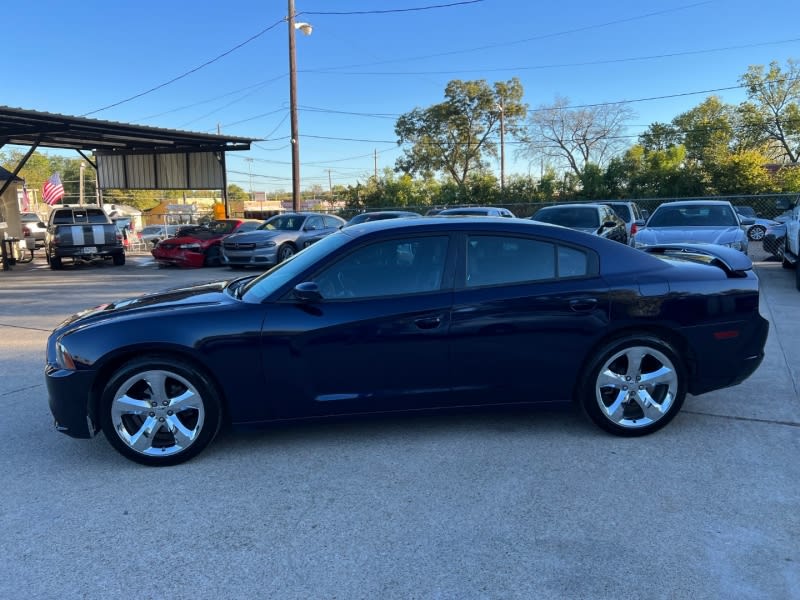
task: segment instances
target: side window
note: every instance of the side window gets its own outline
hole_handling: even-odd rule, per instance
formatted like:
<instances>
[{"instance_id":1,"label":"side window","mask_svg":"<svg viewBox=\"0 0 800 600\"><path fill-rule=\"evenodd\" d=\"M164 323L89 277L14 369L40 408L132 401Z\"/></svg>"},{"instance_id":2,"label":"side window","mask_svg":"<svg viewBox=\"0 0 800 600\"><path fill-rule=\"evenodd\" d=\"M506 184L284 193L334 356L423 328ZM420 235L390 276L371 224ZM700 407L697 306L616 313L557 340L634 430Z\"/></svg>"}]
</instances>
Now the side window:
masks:
<instances>
[{"instance_id":1,"label":"side window","mask_svg":"<svg viewBox=\"0 0 800 600\"><path fill-rule=\"evenodd\" d=\"M556 248L554 244L542 241L516 237L484 236L468 236L466 282L468 287L518 283L541 280L552 279L556 277Z\"/></svg>"},{"instance_id":2,"label":"side window","mask_svg":"<svg viewBox=\"0 0 800 600\"><path fill-rule=\"evenodd\" d=\"M541 281L558 278L585 277L596 270L586 251L573 247L559 245L545 241L513 237L485 236L469 236L467 251L466 287L473 287Z\"/></svg>"},{"instance_id":3,"label":"side window","mask_svg":"<svg viewBox=\"0 0 800 600\"><path fill-rule=\"evenodd\" d=\"M338 228L340 224L338 220L331 216L325 216L324 219L325 227L328 228Z\"/></svg>"},{"instance_id":4,"label":"side window","mask_svg":"<svg viewBox=\"0 0 800 600\"><path fill-rule=\"evenodd\" d=\"M305 230L311 231L314 230L319 230L323 228L323 221L322 217L318 216L314 216L308 218L305 224Z\"/></svg>"},{"instance_id":5,"label":"side window","mask_svg":"<svg viewBox=\"0 0 800 600\"><path fill-rule=\"evenodd\" d=\"M406 238L372 243L356 250L315 276L313 280L318 284L323 298L331 299L365 298L430 292L441 289L448 244L448 236Z\"/></svg>"}]
</instances>

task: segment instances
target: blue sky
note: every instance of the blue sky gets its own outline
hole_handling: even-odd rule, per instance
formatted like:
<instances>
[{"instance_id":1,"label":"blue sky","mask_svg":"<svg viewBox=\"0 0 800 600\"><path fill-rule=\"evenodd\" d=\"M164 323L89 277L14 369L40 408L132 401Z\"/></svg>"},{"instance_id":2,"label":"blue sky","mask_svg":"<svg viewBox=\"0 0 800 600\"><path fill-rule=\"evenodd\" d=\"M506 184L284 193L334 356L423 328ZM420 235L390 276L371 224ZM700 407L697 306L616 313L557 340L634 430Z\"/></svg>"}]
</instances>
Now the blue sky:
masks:
<instances>
[{"instance_id":1,"label":"blue sky","mask_svg":"<svg viewBox=\"0 0 800 600\"><path fill-rule=\"evenodd\" d=\"M669 0L647 3L624 0L540 3L529 0L489 0L436 9L380 14L312 14L418 8L452 3L458 0L295 0L299 20L313 24L312 36L297 35L298 95L302 186L340 184L362 182L373 172L375 151L379 169L392 166L399 155L393 126L399 114L442 101L445 86L451 79L502 81L518 76L525 90L524 100L532 109L562 95L575 105L670 96L674 97L630 103L637 114L628 132L633 138L654 121L667 121L702 102L709 94L691 93L735 86L749 65L800 58L800 4L782 1L762 4L740 0ZM229 181L256 191L272 192L291 189L288 64L287 1L233 0L224 3L201 0L85 1L79 4L46 0L15 4L4 29L7 74L0 105L185 130L212 132L263 139L250 152L228 154ZM507 172L538 175L539 167L515 155L513 142L508 148ZM738 103L745 98L740 88L716 92L725 102ZM132 100L121 102L196 69L179 80ZM209 66L196 68L241 45Z\"/></svg>"}]
</instances>

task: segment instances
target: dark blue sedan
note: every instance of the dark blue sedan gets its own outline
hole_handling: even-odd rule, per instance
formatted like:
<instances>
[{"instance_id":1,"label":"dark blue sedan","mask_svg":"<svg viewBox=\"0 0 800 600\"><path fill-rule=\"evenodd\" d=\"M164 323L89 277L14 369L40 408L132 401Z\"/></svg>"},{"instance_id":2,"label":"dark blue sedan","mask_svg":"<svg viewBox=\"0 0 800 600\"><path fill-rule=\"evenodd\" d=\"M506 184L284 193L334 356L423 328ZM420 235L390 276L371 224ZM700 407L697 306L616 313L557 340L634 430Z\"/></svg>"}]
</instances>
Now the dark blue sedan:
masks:
<instances>
[{"instance_id":1,"label":"dark blue sedan","mask_svg":"<svg viewBox=\"0 0 800 600\"><path fill-rule=\"evenodd\" d=\"M653 246L645 252L588 234L530 221L494 218L421 218L381 221L349 227L327 237L263 274L177 289L100 306L76 315L59 326L48 339L46 376L50 405L58 429L74 437L91 437L102 430L112 445L128 458L149 465L179 464L208 446L223 424L239 426L302 418L467 406L577 402L594 422L611 433L632 437L652 432L666 425L678 412L687 393L700 394L746 380L761 362L769 325L759 314L759 282L746 255L720 246Z\"/></svg>"}]
</instances>

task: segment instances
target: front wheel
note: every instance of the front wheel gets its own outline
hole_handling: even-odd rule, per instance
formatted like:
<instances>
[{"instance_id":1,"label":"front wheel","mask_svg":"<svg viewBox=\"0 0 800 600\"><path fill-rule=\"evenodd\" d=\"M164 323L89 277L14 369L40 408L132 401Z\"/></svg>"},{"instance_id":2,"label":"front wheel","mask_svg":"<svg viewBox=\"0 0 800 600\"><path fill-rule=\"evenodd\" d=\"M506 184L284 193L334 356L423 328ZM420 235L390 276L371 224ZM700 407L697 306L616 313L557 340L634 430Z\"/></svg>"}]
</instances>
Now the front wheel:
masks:
<instances>
[{"instance_id":1,"label":"front wheel","mask_svg":"<svg viewBox=\"0 0 800 600\"><path fill-rule=\"evenodd\" d=\"M121 254L117 254L113 255L113 264L116 266L122 266L124 265L126 261L126 257L124 253L119 253Z\"/></svg>"},{"instance_id":2,"label":"front wheel","mask_svg":"<svg viewBox=\"0 0 800 600\"><path fill-rule=\"evenodd\" d=\"M760 225L753 225L748 229L747 234L748 238L752 241L759 241L763 240L766 232L766 228Z\"/></svg>"},{"instance_id":3,"label":"front wheel","mask_svg":"<svg viewBox=\"0 0 800 600\"><path fill-rule=\"evenodd\" d=\"M219 246L212 246L206 251L203 266L209 267L216 266L220 266L222 261L221 256L221 250Z\"/></svg>"},{"instance_id":4,"label":"front wheel","mask_svg":"<svg viewBox=\"0 0 800 600\"><path fill-rule=\"evenodd\" d=\"M585 383L579 393L582 406L588 415L598 426L613 434L628 437L639 436L654 432L668 424L680 410L686 395L686 368L673 347L657 338L645 334L614 340L599 349L589 364Z\"/></svg>"},{"instance_id":5,"label":"front wheel","mask_svg":"<svg viewBox=\"0 0 800 600\"><path fill-rule=\"evenodd\" d=\"M296 249L293 244L289 243L285 243L278 248L278 254L277 258L279 263L284 261L292 257L296 253Z\"/></svg>"},{"instance_id":6,"label":"front wheel","mask_svg":"<svg viewBox=\"0 0 800 600\"><path fill-rule=\"evenodd\" d=\"M222 418L221 402L212 383L196 369L181 360L155 356L146 356L128 363L114 373L105 387L101 402L101 428L112 446L124 456L138 463L153 466L165 466L179 464L195 456L211 442L218 432Z\"/></svg>"},{"instance_id":7,"label":"front wheel","mask_svg":"<svg viewBox=\"0 0 800 600\"><path fill-rule=\"evenodd\" d=\"M49 258L49 263L51 270L59 270L63 268L62 261L61 257L51 256Z\"/></svg>"}]
</instances>

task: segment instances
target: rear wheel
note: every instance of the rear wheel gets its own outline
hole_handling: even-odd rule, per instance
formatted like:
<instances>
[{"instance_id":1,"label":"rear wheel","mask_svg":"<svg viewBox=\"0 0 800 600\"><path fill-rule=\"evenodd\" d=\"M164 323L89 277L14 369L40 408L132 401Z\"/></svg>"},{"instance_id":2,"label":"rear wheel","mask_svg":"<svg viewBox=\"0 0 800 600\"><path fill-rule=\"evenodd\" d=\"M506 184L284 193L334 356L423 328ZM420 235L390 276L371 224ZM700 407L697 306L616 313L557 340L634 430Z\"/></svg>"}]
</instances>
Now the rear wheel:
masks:
<instances>
[{"instance_id":1,"label":"rear wheel","mask_svg":"<svg viewBox=\"0 0 800 600\"><path fill-rule=\"evenodd\" d=\"M167 466L181 463L195 456L211 442L219 430L222 415L221 404L214 387L203 374L182 360L156 356L146 356L128 363L114 373L104 389L101 407L101 426L104 434L115 449L127 458L139 463L154 466Z\"/></svg>"},{"instance_id":2,"label":"rear wheel","mask_svg":"<svg viewBox=\"0 0 800 600\"><path fill-rule=\"evenodd\" d=\"M116 266L120 266L124 265L126 261L126 257L124 253L120 253L120 254L113 255L113 264Z\"/></svg>"},{"instance_id":3,"label":"rear wheel","mask_svg":"<svg viewBox=\"0 0 800 600\"><path fill-rule=\"evenodd\" d=\"M613 434L628 437L644 435L658 430L671 421L679 411L684 401L687 387L686 372L683 362L671 346L659 339L648 335L628 337L612 341L599 349L589 364L584 384L579 392L582 405L589 417L600 427Z\"/></svg>"},{"instance_id":4,"label":"rear wheel","mask_svg":"<svg viewBox=\"0 0 800 600\"><path fill-rule=\"evenodd\" d=\"M59 257L54 256L50 256L48 261L50 265L51 270L60 270L63 268L62 259Z\"/></svg>"}]
</instances>

